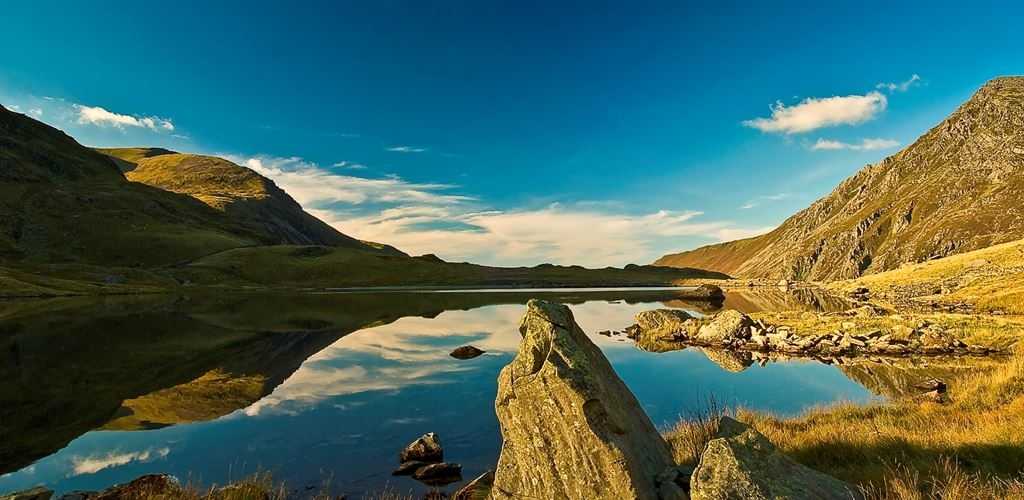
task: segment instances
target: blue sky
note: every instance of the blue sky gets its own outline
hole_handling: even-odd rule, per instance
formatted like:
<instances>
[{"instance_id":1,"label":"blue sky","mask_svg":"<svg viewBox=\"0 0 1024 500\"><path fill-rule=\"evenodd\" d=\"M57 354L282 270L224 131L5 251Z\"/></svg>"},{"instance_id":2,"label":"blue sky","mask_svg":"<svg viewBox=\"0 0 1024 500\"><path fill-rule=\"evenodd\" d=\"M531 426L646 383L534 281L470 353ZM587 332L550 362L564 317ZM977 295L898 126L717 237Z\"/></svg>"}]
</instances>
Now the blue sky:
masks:
<instances>
[{"instance_id":1,"label":"blue sky","mask_svg":"<svg viewBox=\"0 0 1024 500\"><path fill-rule=\"evenodd\" d=\"M829 7L816 2L761 6L738 3L633 2L549 5L556 2L300 2L299 6L273 2L192 3L186 2L43 2L4 4L0 46L0 103L37 117L94 146L157 145L181 151L223 155L272 177L312 212L353 236L387 242L413 253L433 252L447 259L510 265L550 262L596 266L647 263L663 253L763 232L830 190L841 178L900 149L939 121L991 77L1022 73L1024 40L1019 3L859 3Z\"/></svg>"}]
</instances>

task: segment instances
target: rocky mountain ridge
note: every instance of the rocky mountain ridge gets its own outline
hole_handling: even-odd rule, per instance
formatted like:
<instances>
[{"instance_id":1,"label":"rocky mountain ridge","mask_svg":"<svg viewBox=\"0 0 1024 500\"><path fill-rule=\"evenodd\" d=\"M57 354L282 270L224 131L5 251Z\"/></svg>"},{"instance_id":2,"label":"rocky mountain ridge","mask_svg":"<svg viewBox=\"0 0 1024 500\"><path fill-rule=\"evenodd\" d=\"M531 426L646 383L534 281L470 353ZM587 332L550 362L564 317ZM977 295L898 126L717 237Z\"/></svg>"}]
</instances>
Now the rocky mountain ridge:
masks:
<instances>
[{"instance_id":1,"label":"rocky mountain ridge","mask_svg":"<svg viewBox=\"0 0 1024 500\"><path fill-rule=\"evenodd\" d=\"M833 281L897 268L902 265L965 252L1024 237L1024 219L1019 201L1024 193L1024 77L1004 77L989 81L955 112L902 151L862 170L842 182L828 195L786 220L781 226L764 235L663 256L654 265L698 267L741 277Z\"/></svg>"}]
</instances>

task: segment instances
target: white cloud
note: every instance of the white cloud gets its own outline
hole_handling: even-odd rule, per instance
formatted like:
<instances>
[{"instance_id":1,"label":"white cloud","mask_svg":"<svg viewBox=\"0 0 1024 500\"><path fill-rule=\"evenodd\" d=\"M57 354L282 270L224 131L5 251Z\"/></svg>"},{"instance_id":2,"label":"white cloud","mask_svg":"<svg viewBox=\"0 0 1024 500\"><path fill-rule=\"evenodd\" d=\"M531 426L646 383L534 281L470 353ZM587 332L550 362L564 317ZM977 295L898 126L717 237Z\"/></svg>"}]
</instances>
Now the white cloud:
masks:
<instances>
[{"instance_id":1,"label":"white cloud","mask_svg":"<svg viewBox=\"0 0 1024 500\"><path fill-rule=\"evenodd\" d=\"M739 207L741 209L751 209L765 202L778 201L788 198L790 195L787 193L778 193L776 194L759 196L748 201Z\"/></svg>"},{"instance_id":2,"label":"white cloud","mask_svg":"<svg viewBox=\"0 0 1024 500\"><path fill-rule=\"evenodd\" d=\"M230 160L248 167L273 180L307 209L333 203L356 205L375 203L401 204L406 203L429 204L449 204L471 201L472 197L445 193L456 186L444 184L422 183L410 183L396 176L380 179L374 179L333 173L299 157L282 158L269 156L241 157L234 155L221 155Z\"/></svg>"},{"instance_id":3,"label":"white cloud","mask_svg":"<svg viewBox=\"0 0 1024 500\"><path fill-rule=\"evenodd\" d=\"M114 113L101 107L97 107L74 104L73 106L78 115L78 124L89 124L104 127L113 127L121 129L128 127L146 128L153 131L162 132L174 131L175 127L170 119L153 116L137 116Z\"/></svg>"},{"instance_id":4,"label":"white cloud","mask_svg":"<svg viewBox=\"0 0 1024 500\"><path fill-rule=\"evenodd\" d=\"M409 153L419 153L427 151L425 148L419 148L408 146L393 146L395 147L390 147L385 150L392 152Z\"/></svg>"},{"instance_id":5,"label":"white cloud","mask_svg":"<svg viewBox=\"0 0 1024 500\"><path fill-rule=\"evenodd\" d=\"M868 151L893 148L899 146L900 142L892 139L874 138L868 138L862 139L860 143L850 143L834 140L820 138L809 148L814 151L827 150L849 150Z\"/></svg>"},{"instance_id":6,"label":"white cloud","mask_svg":"<svg viewBox=\"0 0 1024 500\"><path fill-rule=\"evenodd\" d=\"M911 87L919 84L921 77L917 74L913 74L908 80L901 82L884 82L876 85L876 89L883 89L887 90L891 93L896 92L906 92Z\"/></svg>"},{"instance_id":7,"label":"white cloud","mask_svg":"<svg viewBox=\"0 0 1024 500\"><path fill-rule=\"evenodd\" d=\"M36 118L41 118L43 115L43 110L39 108L31 108L25 113Z\"/></svg>"},{"instance_id":8,"label":"white cloud","mask_svg":"<svg viewBox=\"0 0 1024 500\"><path fill-rule=\"evenodd\" d=\"M720 241L755 235L771 229L766 227L745 227L729 221L701 221L702 213L697 211L672 212L664 210L645 214L622 214L616 206L585 204L568 207L557 204L535 209L490 210L474 197L451 192L458 186L432 183L413 183L394 175L372 179L326 169L298 157L284 158L265 156L245 157L222 155L272 179L311 213L345 233L360 239L387 243L412 254L434 253L447 260L496 265L534 265L546 262L597 267L649 262L684 245L680 238Z\"/></svg>"},{"instance_id":9,"label":"white cloud","mask_svg":"<svg viewBox=\"0 0 1024 500\"><path fill-rule=\"evenodd\" d=\"M836 96L823 98L807 98L791 107L779 102L771 107L771 116L767 118L758 118L741 122L746 126L770 133L783 133L788 135L807 132L822 128L843 125L855 125L868 121L887 108L887 99L881 92L873 91L863 95Z\"/></svg>"},{"instance_id":10,"label":"white cloud","mask_svg":"<svg viewBox=\"0 0 1024 500\"><path fill-rule=\"evenodd\" d=\"M112 452L103 455L87 457L74 456L71 458L72 464L72 475L92 474L108 468L120 466L135 462L146 462L165 457L169 454L170 450L166 447L157 449L149 449L137 452L122 453Z\"/></svg>"},{"instance_id":11,"label":"white cloud","mask_svg":"<svg viewBox=\"0 0 1024 500\"><path fill-rule=\"evenodd\" d=\"M369 168L362 164L346 161L340 161L331 165L337 168L344 168L352 170L361 170Z\"/></svg>"}]
</instances>

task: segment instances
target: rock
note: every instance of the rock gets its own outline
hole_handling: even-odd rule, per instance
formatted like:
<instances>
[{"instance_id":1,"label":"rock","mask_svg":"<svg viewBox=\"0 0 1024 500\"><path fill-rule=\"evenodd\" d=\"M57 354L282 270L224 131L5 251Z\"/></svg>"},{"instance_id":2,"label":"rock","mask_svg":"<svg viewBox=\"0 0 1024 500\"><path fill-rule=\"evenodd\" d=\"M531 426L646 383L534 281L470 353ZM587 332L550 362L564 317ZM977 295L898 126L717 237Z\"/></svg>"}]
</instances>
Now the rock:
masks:
<instances>
[{"instance_id":1,"label":"rock","mask_svg":"<svg viewBox=\"0 0 1024 500\"><path fill-rule=\"evenodd\" d=\"M944 403L946 400L944 393L937 390L932 390L919 395L919 399L929 402L940 404Z\"/></svg>"},{"instance_id":2,"label":"rock","mask_svg":"<svg viewBox=\"0 0 1024 500\"><path fill-rule=\"evenodd\" d=\"M427 465L417 469L413 475L413 478L429 485L436 486L446 485L452 483L457 482L462 480L461 472L462 466L458 464L442 462Z\"/></svg>"},{"instance_id":3,"label":"rock","mask_svg":"<svg viewBox=\"0 0 1024 500\"><path fill-rule=\"evenodd\" d=\"M500 373L495 407L501 430L503 442L491 494L494 499L530 498L611 499L659 498L659 490L663 500L687 498L682 490L668 486L663 489L656 482L656 476L674 464L670 450L632 394L614 371L605 357L575 322L567 306L531 299L520 327L523 338L516 356Z\"/></svg>"},{"instance_id":4,"label":"rock","mask_svg":"<svg viewBox=\"0 0 1024 500\"><path fill-rule=\"evenodd\" d=\"M487 471L458 490L451 496L452 500L484 500L488 498L493 486L495 477L493 471Z\"/></svg>"},{"instance_id":5,"label":"rock","mask_svg":"<svg viewBox=\"0 0 1024 500\"><path fill-rule=\"evenodd\" d=\"M164 474L152 474L142 476L128 483L114 486L103 491L93 497L89 497L89 500L121 500L141 498L152 498L175 497L182 494L182 489L177 480L172 476Z\"/></svg>"},{"instance_id":6,"label":"rock","mask_svg":"<svg viewBox=\"0 0 1024 500\"><path fill-rule=\"evenodd\" d=\"M475 358L487 352L474 346L468 345L466 346L462 346L457 348L450 353L451 357L462 360L466 360Z\"/></svg>"},{"instance_id":7,"label":"rock","mask_svg":"<svg viewBox=\"0 0 1024 500\"><path fill-rule=\"evenodd\" d=\"M402 463L392 473L393 476L407 476L412 475L419 469L429 464L430 463L416 460L411 460Z\"/></svg>"},{"instance_id":8,"label":"rock","mask_svg":"<svg viewBox=\"0 0 1024 500\"><path fill-rule=\"evenodd\" d=\"M741 372L754 363L750 352L733 350L713 349L703 348L702 351L708 359L723 369L730 372L737 373Z\"/></svg>"},{"instance_id":9,"label":"rock","mask_svg":"<svg viewBox=\"0 0 1024 500\"><path fill-rule=\"evenodd\" d=\"M754 500L782 499L797 500L823 499L846 500L860 497L853 486L797 463L777 450L765 437L745 424L724 417L720 422L717 437L708 443L692 476L690 495L693 500L747 499Z\"/></svg>"},{"instance_id":10,"label":"rock","mask_svg":"<svg viewBox=\"0 0 1024 500\"><path fill-rule=\"evenodd\" d=\"M434 463L443 461L443 449L437 435L431 432L423 435L408 445L400 452L399 463L405 463L411 461L419 461L429 463Z\"/></svg>"},{"instance_id":11,"label":"rock","mask_svg":"<svg viewBox=\"0 0 1024 500\"><path fill-rule=\"evenodd\" d=\"M96 491L71 491L73 492L66 493L60 496L58 500L90 500L94 498L100 494Z\"/></svg>"},{"instance_id":12,"label":"rock","mask_svg":"<svg viewBox=\"0 0 1024 500\"><path fill-rule=\"evenodd\" d=\"M716 302L724 301L725 297L724 291L718 286L710 284L702 284L691 294L687 294L687 298L700 299Z\"/></svg>"},{"instance_id":13,"label":"rock","mask_svg":"<svg viewBox=\"0 0 1024 500\"><path fill-rule=\"evenodd\" d=\"M918 383L914 385L914 387L923 391L935 391L941 394L945 393L947 390L947 385L944 381L935 378L931 378Z\"/></svg>"},{"instance_id":14,"label":"rock","mask_svg":"<svg viewBox=\"0 0 1024 500\"><path fill-rule=\"evenodd\" d=\"M753 324L752 320L746 315L736 310L726 310L717 314L706 324L700 327L696 338L699 342L707 344L722 344L731 342L733 340L740 339L745 340L750 337L750 328Z\"/></svg>"},{"instance_id":15,"label":"rock","mask_svg":"<svg viewBox=\"0 0 1024 500\"><path fill-rule=\"evenodd\" d=\"M635 318L636 324L639 328L638 333L634 338L638 339L643 338L654 340L667 340L684 339L696 334L698 323L694 318L685 311L672 309L659 309L638 313Z\"/></svg>"},{"instance_id":16,"label":"rock","mask_svg":"<svg viewBox=\"0 0 1024 500\"><path fill-rule=\"evenodd\" d=\"M0 495L0 500L48 500L53 496L53 491L41 486L38 486L31 489Z\"/></svg>"}]
</instances>

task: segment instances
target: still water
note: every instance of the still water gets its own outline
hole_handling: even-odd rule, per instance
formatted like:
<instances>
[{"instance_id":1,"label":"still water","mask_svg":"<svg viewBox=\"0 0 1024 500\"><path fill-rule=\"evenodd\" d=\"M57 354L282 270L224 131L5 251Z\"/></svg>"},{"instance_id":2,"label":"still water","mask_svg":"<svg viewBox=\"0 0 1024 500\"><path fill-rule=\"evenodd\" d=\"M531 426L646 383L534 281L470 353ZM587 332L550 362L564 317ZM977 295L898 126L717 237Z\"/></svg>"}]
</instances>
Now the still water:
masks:
<instances>
[{"instance_id":1,"label":"still water","mask_svg":"<svg viewBox=\"0 0 1024 500\"><path fill-rule=\"evenodd\" d=\"M730 372L695 349L653 354L639 350L627 339L596 334L627 327L636 313L653 308L674 307L707 314L715 308L678 299L674 290L604 290L345 293L292 296L153 297L95 300L57 300L0 303L0 450L0 493L42 484L59 491L100 489L148 473L163 472L200 485L220 484L262 470L298 492L328 484L332 492L353 495L389 488L402 492L424 490L415 480L390 476L401 447L427 431L441 436L447 460L463 464L467 481L495 464L502 443L493 410L497 372L513 358L519 342L518 323L527 299L535 296L569 303L578 322L603 351L659 428L667 427L683 415L703 409L711 397L720 405L740 405L787 415L834 401L862 402L878 397L846 369L812 361L781 361ZM767 307L823 307L812 299L787 297L731 297L726 306L749 310ZM472 360L454 360L448 352L469 343L488 352Z\"/></svg>"}]
</instances>

